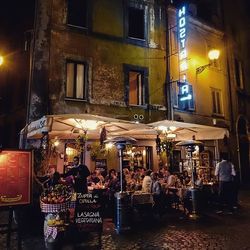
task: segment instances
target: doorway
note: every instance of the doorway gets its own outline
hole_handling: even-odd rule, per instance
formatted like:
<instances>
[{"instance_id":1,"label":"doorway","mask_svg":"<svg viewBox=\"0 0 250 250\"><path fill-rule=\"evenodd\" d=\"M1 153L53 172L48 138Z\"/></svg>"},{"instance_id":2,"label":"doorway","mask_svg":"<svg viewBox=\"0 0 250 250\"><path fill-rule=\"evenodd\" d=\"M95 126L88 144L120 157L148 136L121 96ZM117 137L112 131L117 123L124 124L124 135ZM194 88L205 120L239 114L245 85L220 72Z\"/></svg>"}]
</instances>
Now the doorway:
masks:
<instances>
[{"instance_id":1,"label":"doorway","mask_svg":"<svg viewBox=\"0 0 250 250\"><path fill-rule=\"evenodd\" d=\"M238 122L238 131L237 129L238 134L238 138L239 154L239 161L240 165L241 177L242 182L247 183L245 182L250 182L250 175L249 156L249 142L247 132L247 124L245 119L244 118L240 118Z\"/></svg>"}]
</instances>

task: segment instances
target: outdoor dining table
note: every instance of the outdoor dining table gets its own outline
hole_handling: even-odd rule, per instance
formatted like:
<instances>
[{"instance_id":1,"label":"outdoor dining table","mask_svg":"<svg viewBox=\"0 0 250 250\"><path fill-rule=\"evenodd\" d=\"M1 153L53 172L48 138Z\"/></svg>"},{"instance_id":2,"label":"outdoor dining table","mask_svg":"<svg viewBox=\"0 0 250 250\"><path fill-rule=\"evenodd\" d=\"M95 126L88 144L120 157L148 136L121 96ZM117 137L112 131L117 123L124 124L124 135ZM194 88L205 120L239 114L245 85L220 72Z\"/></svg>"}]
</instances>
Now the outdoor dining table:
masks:
<instances>
[{"instance_id":1,"label":"outdoor dining table","mask_svg":"<svg viewBox=\"0 0 250 250\"><path fill-rule=\"evenodd\" d=\"M138 205L142 205L149 204L153 205L153 195L150 193L145 193L143 192L137 193L136 192L131 195L131 205L133 206Z\"/></svg>"}]
</instances>

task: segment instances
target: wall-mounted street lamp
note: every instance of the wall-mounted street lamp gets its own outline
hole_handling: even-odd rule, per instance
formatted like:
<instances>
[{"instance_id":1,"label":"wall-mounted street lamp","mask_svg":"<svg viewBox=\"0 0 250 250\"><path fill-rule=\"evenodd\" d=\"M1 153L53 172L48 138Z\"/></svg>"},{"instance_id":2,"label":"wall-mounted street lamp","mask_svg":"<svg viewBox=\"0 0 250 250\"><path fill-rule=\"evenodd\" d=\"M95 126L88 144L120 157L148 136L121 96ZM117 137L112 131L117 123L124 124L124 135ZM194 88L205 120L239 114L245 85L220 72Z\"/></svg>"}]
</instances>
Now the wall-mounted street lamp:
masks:
<instances>
[{"instance_id":1,"label":"wall-mounted street lamp","mask_svg":"<svg viewBox=\"0 0 250 250\"><path fill-rule=\"evenodd\" d=\"M213 62L217 60L218 60L218 59L220 55L220 51L216 49L213 49L208 52L208 57L211 62L208 64L201 66L197 68L196 69L196 75L202 73L206 68L211 66L212 64L213 66Z\"/></svg>"}]
</instances>

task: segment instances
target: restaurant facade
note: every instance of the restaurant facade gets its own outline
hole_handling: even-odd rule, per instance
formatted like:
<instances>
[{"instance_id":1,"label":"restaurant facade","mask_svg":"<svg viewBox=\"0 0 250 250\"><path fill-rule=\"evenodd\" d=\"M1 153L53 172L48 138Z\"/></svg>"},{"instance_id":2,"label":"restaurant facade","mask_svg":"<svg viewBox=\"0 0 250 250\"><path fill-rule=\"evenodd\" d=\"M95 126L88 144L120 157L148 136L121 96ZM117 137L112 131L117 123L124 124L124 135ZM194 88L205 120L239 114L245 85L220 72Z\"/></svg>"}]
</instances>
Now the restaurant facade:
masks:
<instances>
[{"instance_id":1,"label":"restaurant facade","mask_svg":"<svg viewBox=\"0 0 250 250\"><path fill-rule=\"evenodd\" d=\"M117 150L102 145L105 140L117 136L131 136L137 140L137 144L127 148L123 158L124 167L132 168L141 167L157 170L161 166L174 164L169 159L167 145L171 147L171 155L175 160L175 171L181 170L185 164L186 156L184 150L174 146L176 142L184 140L199 140L204 143L204 147L197 149L196 161L197 167L202 161L198 152L205 152L206 163L201 163L213 169L219 158L220 151L229 151L230 129L229 104L225 62L226 54L224 47L222 32L196 19L186 5L178 9L151 1L87 1L79 5L62 0L52 1L38 1L37 7L32 58L28 116L29 122L21 132L20 145L27 148L48 148L51 152L45 168L54 167L60 172L65 171L65 166L71 163L73 156L81 154L82 160L92 171L99 167L118 169ZM221 52L219 59L208 59L207 54L211 49L217 49ZM81 18L77 17L78 10L81 10Z\"/></svg>"}]
</instances>

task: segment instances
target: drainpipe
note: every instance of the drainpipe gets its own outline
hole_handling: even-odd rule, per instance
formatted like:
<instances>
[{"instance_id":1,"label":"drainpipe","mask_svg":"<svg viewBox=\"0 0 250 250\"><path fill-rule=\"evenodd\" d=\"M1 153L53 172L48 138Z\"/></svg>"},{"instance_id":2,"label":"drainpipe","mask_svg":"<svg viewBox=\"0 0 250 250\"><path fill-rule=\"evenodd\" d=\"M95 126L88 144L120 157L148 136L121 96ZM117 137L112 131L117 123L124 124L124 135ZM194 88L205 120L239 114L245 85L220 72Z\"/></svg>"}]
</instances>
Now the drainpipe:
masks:
<instances>
[{"instance_id":1,"label":"drainpipe","mask_svg":"<svg viewBox=\"0 0 250 250\"><path fill-rule=\"evenodd\" d=\"M35 11L34 20L33 29L31 33L31 38L30 45L29 50L30 48L29 55L29 74L27 96L27 100L26 121L26 125L29 124L30 120L30 114L31 96L31 87L33 80L34 61L34 57L35 41L36 32L37 24L37 7L38 5L37 0L35 2Z\"/></svg>"},{"instance_id":2,"label":"drainpipe","mask_svg":"<svg viewBox=\"0 0 250 250\"><path fill-rule=\"evenodd\" d=\"M165 92L166 99L167 113L167 119L169 120L173 120L173 110L171 96L172 96L170 76L170 72L169 49L169 30L168 25L169 27L168 16L168 11L169 1L167 0L165 2L166 20L166 73Z\"/></svg>"}]
</instances>

